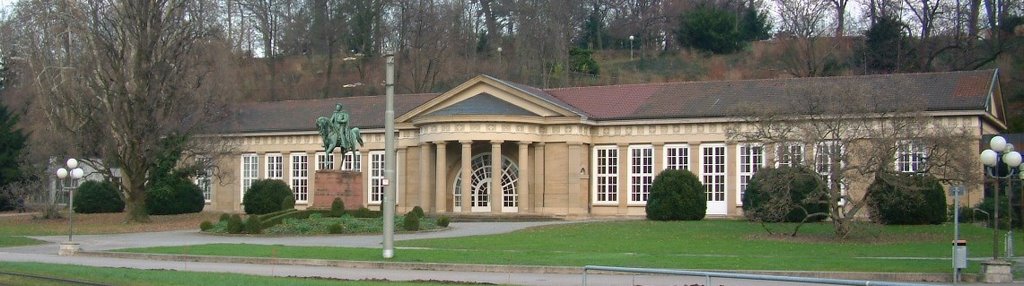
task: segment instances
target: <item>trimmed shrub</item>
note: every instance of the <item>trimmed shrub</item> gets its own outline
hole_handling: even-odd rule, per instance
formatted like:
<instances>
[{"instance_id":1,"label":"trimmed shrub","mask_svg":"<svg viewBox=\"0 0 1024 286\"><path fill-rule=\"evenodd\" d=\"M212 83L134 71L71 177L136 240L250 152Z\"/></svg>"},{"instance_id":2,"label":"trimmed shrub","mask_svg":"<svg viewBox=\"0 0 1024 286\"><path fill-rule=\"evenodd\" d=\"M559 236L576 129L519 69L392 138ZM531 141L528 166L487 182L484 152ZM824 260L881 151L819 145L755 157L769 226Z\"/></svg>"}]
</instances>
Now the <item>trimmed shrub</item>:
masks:
<instances>
[{"instance_id":1,"label":"trimmed shrub","mask_svg":"<svg viewBox=\"0 0 1024 286\"><path fill-rule=\"evenodd\" d=\"M344 203L340 197L337 197L333 199L329 215L331 217L340 217L345 214L345 210Z\"/></svg>"},{"instance_id":2,"label":"trimmed shrub","mask_svg":"<svg viewBox=\"0 0 1024 286\"><path fill-rule=\"evenodd\" d=\"M105 181L85 181L79 187L77 191L74 195L74 211L80 213L112 213L121 212L125 209L125 204L120 195L118 189L113 183Z\"/></svg>"},{"instance_id":3,"label":"trimmed shrub","mask_svg":"<svg viewBox=\"0 0 1024 286\"><path fill-rule=\"evenodd\" d=\"M987 227L992 227L992 219L991 215L995 213L993 201L995 200L991 197L988 197L974 207L978 209L987 212L988 216L984 213L979 212L975 213L969 209L966 210L974 215L974 221L979 222L984 222ZM1007 207L1009 199L1002 193L1000 197L999 220L999 229L1008 229L1010 225L1010 219L1017 221L1017 213L1011 210ZM964 215L965 211L963 209L960 215Z\"/></svg>"},{"instance_id":4,"label":"trimmed shrub","mask_svg":"<svg viewBox=\"0 0 1024 286\"><path fill-rule=\"evenodd\" d=\"M207 220L205 220L199 226L201 231L206 231L214 227L213 223Z\"/></svg>"},{"instance_id":5,"label":"trimmed shrub","mask_svg":"<svg viewBox=\"0 0 1024 286\"><path fill-rule=\"evenodd\" d=\"M941 224L947 220L947 209L945 193L944 189L937 179L930 175L924 174L902 173L876 175L874 182L868 188L869 194L867 201L870 216L873 221L883 224L896 225Z\"/></svg>"},{"instance_id":6,"label":"trimmed shrub","mask_svg":"<svg viewBox=\"0 0 1024 286\"><path fill-rule=\"evenodd\" d=\"M328 229L328 233L331 234L340 234L344 232L344 228L342 224L338 223L330 225L329 225Z\"/></svg>"},{"instance_id":7,"label":"trimmed shrub","mask_svg":"<svg viewBox=\"0 0 1024 286\"><path fill-rule=\"evenodd\" d=\"M418 217L410 213L403 217L403 228L408 231L418 231L420 228L420 222Z\"/></svg>"},{"instance_id":8,"label":"trimmed shrub","mask_svg":"<svg viewBox=\"0 0 1024 286\"><path fill-rule=\"evenodd\" d=\"M295 201L294 196L288 196L290 197L285 197L282 201L281 206L281 210L283 210L294 209L295 203Z\"/></svg>"},{"instance_id":9,"label":"trimmed shrub","mask_svg":"<svg viewBox=\"0 0 1024 286\"><path fill-rule=\"evenodd\" d=\"M651 220L701 220L705 217L707 203L703 185L699 181L689 170L669 170L663 171L657 175L652 184L646 208L647 218Z\"/></svg>"},{"instance_id":10,"label":"trimmed shrub","mask_svg":"<svg viewBox=\"0 0 1024 286\"><path fill-rule=\"evenodd\" d=\"M230 215L226 213L222 213L219 217L218 221L221 222L225 222L229 220L230 219Z\"/></svg>"},{"instance_id":11,"label":"trimmed shrub","mask_svg":"<svg viewBox=\"0 0 1024 286\"><path fill-rule=\"evenodd\" d=\"M243 200L244 211L248 214L265 214L281 210L283 200L287 197L293 196L292 191L284 181L275 179L262 179L254 181L245 194Z\"/></svg>"},{"instance_id":12,"label":"trimmed shrub","mask_svg":"<svg viewBox=\"0 0 1024 286\"><path fill-rule=\"evenodd\" d=\"M243 232L244 226L241 218L238 214L234 214L228 219L226 229L228 233L233 234L238 234Z\"/></svg>"},{"instance_id":13,"label":"trimmed shrub","mask_svg":"<svg viewBox=\"0 0 1024 286\"><path fill-rule=\"evenodd\" d=\"M146 201L146 208L150 215L165 215L201 212L205 204L205 200L203 196L202 191L196 184L184 177L167 177L147 190Z\"/></svg>"},{"instance_id":14,"label":"trimmed shrub","mask_svg":"<svg viewBox=\"0 0 1024 286\"><path fill-rule=\"evenodd\" d=\"M817 173L807 167L797 166L784 166L777 168L764 168L758 171L750 180L744 193L743 202L744 216L751 221L764 222L805 222L815 222L824 220L827 216L828 207L826 186ZM816 213L822 213L826 215L808 216Z\"/></svg>"},{"instance_id":15,"label":"trimmed shrub","mask_svg":"<svg viewBox=\"0 0 1024 286\"><path fill-rule=\"evenodd\" d=\"M262 227L265 229L277 224L281 223L285 218L292 218L303 211L292 209L290 210L284 210L268 214L261 215Z\"/></svg>"},{"instance_id":16,"label":"trimmed shrub","mask_svg":"<svg viewBox=\"0 0 1024 286\"><path fill-rule=\"evenodd\" d=\"M420 206L416 206L406 215L414 215L418 218L424 218L425 216L425 214L423 210Z\"/></svg>"},{"instance_id":17,"label":"trimmed shrub","mask_svg":"<svg viewBox=\"0 0 1024 286\"><path fill-rule=\"evenodd\" d=\"M254 234L258 234L262 232L262 227L260 217L257 215L249 215L244 224L244 229L245 233Z\"/></svg>"},{"instance_id":18,"label":"trimmed shrub","mask_svg":"<svg viewBox=\"0 0 1024 286\"><path fill-rule=\"evenodd\" d=\"M372 211L367 208L363 207L361 207L361 208L355 211L349 213L353 216L357 218L374 218L381 217L382 215L380 211Z\"/></svg>"},{"instance_id":19,"label":"trimmed shrub","mask_svg":"<svg viewBox=\"0 0 1024 286\"><path fill-rule=\"evenodd\" d=\"M448 227L448 226L450 222L450 218L446 216L439 216L436 221L436 225L440 227Z\"/></svg>"}]
</instances>

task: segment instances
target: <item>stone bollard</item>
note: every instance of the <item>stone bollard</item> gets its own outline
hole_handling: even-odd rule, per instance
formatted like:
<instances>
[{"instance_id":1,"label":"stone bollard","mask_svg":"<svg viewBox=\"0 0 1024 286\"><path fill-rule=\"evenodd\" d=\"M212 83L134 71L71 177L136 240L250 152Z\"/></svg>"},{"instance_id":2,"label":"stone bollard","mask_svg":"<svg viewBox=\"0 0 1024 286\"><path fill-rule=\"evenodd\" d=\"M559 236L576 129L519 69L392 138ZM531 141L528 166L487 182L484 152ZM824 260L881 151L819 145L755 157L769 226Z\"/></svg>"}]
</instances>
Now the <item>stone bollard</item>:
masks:
<instances>
[{"instance_id":1,"label":"stone bollard","mask_svg":"<svg viewBox=\"0 0 1024 286\"><path fill-rule=\"evenodd\" d=\"M62 242L63 243L60 243L59 253L58 251L59 256L72 256L76 254L77 252L81 250L80 245L79 243L75 242Z\"/></svg>"},{"instance_id":2,"label":"stone bollard","mask_svg":"<svg viewBox=\"0 0 1024 286\"><path fill-rule=\"evenodd\" d=\"M981 273L983 278L983 282L988 283L1011 283L1012 281L1011 263L1003 260L988 260L983 262L982 263L982 268Z\"/></svg>"}]
</instances>

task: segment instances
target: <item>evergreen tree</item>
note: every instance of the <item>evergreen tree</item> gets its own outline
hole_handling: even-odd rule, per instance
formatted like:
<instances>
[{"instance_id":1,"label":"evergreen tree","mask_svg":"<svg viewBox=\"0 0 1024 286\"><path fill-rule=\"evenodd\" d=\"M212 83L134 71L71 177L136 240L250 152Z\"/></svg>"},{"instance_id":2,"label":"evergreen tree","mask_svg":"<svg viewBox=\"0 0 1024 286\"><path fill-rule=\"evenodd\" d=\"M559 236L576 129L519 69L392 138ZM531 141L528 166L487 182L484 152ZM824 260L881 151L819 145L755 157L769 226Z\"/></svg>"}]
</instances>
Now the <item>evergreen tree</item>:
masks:
<instances>
[{"instance_id":1,"label":"evergreen tree","mask_svg":"<svg viewBox=\"0 0 1024 286\"><path fill-rule=\"evenodd\" d=\"M740 31L742 40L747 41L752 41L765 40L771 38L769 33L772 28L772 25L766 11L757 9L753 7L746 7L740 20Z\"/></svg>"},{"instance_id":2,"label":"evergreen tree","mask_svg":"<svg viewBox=\"0 0 1024 286\"><path fill-rule=\"evenodd\" d=\"M905 24L898 19L886 18L880 18L877 22L870 27L865 33L865 44L863 52L865 59L865 64L868 69L878 73L890 73L913 70L909 66L914 53L909 40L908 36L905 32Z\"/></svg>"},{"instance_id":3,"label":"evergreen tree","mask_svg":"<svg viewBox=\"0 0 1024 286\"><path fill-rule=\"evenodd\" d=\"M23 178L19 162L19 158L25 146L27 136L17 125L19 118L16 114L11 113L5 105L0 104L0 186L5 186L10 183L17 181Z\"/></svg>"}]
</instances>

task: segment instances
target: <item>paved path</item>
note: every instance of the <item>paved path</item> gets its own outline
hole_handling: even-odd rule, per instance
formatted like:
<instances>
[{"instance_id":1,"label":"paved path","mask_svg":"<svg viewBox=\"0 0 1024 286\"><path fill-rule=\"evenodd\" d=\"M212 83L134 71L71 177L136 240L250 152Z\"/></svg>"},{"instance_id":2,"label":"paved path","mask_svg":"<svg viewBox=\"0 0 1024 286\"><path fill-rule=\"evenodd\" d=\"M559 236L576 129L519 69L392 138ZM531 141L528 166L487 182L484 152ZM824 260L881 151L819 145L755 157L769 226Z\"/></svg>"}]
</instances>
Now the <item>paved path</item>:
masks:
<instances>
[{"instance_id":1,"label":"paved path","mask_svg":"<svg viewBox=\"0 0 1024 286\"><path fill-rule=\"evenodd\" d=\"M428 280L445 281L470 281L484 283L521 285L582 285L582 277L578 274L506 273L432 270L416 270L357 268L346 268L322 266L255 264L224 262L220 263L134 259L88 256L57 257L58 243L66 241L67 236L40 236L35 238L52 243L32 246L0 248L0 261L36 262L111 267L124 267L142 269L164 269L211 272L225 272L272 276L325 277L354 280L369 279L380 279L396 281ZM278 244L285 245L364 247L380 247L381 237L377 235L355 236L291 236L269 237L229 236L206 235L193 230L179 231L102 235L74 235L74 241L81 243L83 250L96 251L133 247L189 245L219 243ZM530 227L571 222L555 221L551 222L476 222L452 223L452 229L442 231L396 235L396 240L455 237L505 233ZM634 275L589 275L587 285L682 285L705 284L704 278L693 277ZM713 279L711 285L810 285L792 283L741 281L725 279Z\"/></svg>"}]
</instances>

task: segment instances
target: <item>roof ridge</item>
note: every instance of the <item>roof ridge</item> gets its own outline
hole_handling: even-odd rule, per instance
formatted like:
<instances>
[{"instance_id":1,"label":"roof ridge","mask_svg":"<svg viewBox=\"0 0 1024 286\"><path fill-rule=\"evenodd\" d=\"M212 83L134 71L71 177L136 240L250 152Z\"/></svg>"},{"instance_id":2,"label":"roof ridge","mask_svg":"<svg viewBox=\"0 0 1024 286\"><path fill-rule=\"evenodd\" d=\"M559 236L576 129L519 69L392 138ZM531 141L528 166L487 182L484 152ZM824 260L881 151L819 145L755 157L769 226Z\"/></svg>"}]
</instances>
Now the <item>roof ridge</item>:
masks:
<instances>
[{"instance_id":1,"label":"roof ridge","mask_svg":"<svg viewBox=\"0 0 1024 286\"><path fill-rule=\"evenodd\" d=\"M371 95L351 96L341 97L319 98L295 99L270 100L268 101L257 101L241 102L241 104L272 104L294 102L303 102L317 100L344 99L357 98L355 99L382 97L386 95L380 94L378 95ZM397 96L416 96L437 95L442 94L435 92L429 92L425 93L414 93L394 94Z\"/></svg>"}]
</instances>

